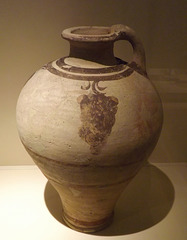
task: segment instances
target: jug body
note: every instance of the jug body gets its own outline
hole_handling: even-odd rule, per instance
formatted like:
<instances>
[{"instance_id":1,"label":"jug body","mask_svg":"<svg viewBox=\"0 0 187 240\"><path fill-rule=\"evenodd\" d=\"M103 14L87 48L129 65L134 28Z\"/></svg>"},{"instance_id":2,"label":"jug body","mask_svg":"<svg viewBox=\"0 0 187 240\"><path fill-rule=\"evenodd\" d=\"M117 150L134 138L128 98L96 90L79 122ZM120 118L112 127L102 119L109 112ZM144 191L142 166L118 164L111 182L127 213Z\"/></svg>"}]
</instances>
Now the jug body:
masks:
<instances>
[{"instance_id":1,"label":"jug body","mask_svg":"<svg viewBox=\"0 0 187 240\"><path fill-rule=\"evenodd\" d=\"M70 227L83 232L93 232L101 229L111 223L115 204L120 195L127 185L147 160L158 140L161 130L163 118L162 105L158 93L146 74L144 49L141 43L136 37L134 31L123 25L117 25L110 27L76 27L65 30L61 35L70 42L70 54L47 64L30 78L20 93L17 105L17 122L19 134L23 144L34 161L58 192L62 201L63 209L63 218ZM113 55L113 46L114 42L121 39L127 40L132 44L134 51L132 62L127 63Z\"/></svg>"}]
</instances>

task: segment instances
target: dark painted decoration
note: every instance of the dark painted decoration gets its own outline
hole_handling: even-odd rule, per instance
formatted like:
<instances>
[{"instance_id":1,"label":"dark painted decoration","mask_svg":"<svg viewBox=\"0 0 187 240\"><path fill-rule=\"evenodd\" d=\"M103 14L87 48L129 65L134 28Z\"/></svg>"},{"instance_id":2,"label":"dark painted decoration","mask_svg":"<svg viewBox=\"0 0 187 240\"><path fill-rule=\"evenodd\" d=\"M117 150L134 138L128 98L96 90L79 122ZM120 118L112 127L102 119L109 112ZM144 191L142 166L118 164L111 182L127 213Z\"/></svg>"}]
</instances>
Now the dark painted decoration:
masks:
<instances>
[{"instance_id":1,"label":"dark painted decoration","mask_svg":"<svg viewBox=\"0 0 187 240\"><path fill-rule=\"evenodd\" d=\"M93 81L92 87L93 93L89 93L88 95L82 95L77 99L79 104L80 104L82 125L79 130L79 136L86 142L90 145L90 149L92 154L99 154L102 148L106 142L107 138L110 134L113 126L115 122L115 117L118 107L117 108L118 103L118 99L113 96L107 96L103 93L98 92L95 87L96 83ZM90 82L89 84L88 88L90 86ZM98 82L97 85L98 87Z\"/></svg>"}]
</instances>

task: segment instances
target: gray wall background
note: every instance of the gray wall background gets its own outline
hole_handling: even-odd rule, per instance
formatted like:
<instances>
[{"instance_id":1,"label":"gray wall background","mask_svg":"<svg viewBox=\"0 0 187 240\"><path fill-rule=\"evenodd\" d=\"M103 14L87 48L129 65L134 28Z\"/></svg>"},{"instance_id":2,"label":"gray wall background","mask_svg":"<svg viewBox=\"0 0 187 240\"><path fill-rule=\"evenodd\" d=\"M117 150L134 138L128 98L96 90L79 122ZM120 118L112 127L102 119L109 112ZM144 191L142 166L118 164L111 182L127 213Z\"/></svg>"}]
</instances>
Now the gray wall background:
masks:
<instances>
[{"instance_id":1,"label":"gray wall background","mask_svg":"<svg viewBox=\"0 0 187 240\"><path fill-rule=\"evenodd\" d=\"M157 87L163 101L165 116L165 120L161 137L157 146L154 152L150 158L151 162L182 162L187 161L187 149L186 145L187 139L187 63L187 0L66 0L0 0L0 140L1 144L0 151L0 165L18 165L33 164L32 159L28 156L20 142L17 132L15 118L15 114L16 102L22 87L32 73L48 62L68 54L69 46L65 40L62 40L60 35L62 30L73 26L86 25L99 25L108 26L119 23L127 25L133 28L141 39L146 50L147 68L151 78ZM132 58L132 50L129 44L123 41L116 44L115 49L116 56L128 61Z\"/></svg>"}]
</instances>

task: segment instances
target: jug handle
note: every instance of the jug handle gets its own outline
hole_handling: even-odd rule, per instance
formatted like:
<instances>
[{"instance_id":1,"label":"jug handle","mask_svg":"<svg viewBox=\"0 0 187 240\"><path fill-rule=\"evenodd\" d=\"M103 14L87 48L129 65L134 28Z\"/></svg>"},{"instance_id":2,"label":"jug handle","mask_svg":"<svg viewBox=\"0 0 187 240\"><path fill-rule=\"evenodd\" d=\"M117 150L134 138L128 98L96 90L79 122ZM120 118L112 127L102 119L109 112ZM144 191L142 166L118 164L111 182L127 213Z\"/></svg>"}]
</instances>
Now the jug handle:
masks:
<instances>
[{"instance_id":1,"label":"jug handle","mask_svg":"<svg viewBox=\"0 0 187 240\"><path fill-rule=\"evenodd\" d=\"M147 75L146 70L146 66L145 53L144 48L142 43L137 37L134 30L127 26L119 24L111 26L111 33L115 34L116 36L114 41L122 40L126 40L129 41L133 48L133 58L131 63L127 65L132 66L132 68L136 68L137 71L141 71L144 75Z\"/></svg>"}]
</instances>

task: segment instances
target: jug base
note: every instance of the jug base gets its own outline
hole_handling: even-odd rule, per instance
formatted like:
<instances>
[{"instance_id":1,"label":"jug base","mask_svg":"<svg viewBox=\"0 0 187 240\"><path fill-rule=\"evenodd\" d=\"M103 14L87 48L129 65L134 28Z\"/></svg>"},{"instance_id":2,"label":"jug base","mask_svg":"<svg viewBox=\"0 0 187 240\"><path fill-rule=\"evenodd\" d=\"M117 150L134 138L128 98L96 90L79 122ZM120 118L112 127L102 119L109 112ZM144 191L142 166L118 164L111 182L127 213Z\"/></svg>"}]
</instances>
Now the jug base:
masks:
<instances>
[{"instance_id":1,"label":"jug base","mask_svg":"<svg viewBox=\"0 0 187 240\"><path fill-rule=\"evenodd\" d=\"M79 221L81 220L75 219L69 216L64 212L63 212L62 216L64 221L68 227L69 227L74 230L85 233L93 233L101 230L105 228L111 224L113 220L113 216L114 214L113 212L107 217L103 219L97 221L91 222Z\"/></svg>"}]
</instances>

